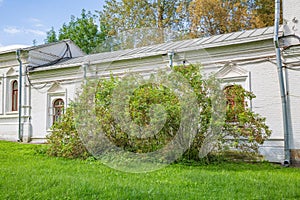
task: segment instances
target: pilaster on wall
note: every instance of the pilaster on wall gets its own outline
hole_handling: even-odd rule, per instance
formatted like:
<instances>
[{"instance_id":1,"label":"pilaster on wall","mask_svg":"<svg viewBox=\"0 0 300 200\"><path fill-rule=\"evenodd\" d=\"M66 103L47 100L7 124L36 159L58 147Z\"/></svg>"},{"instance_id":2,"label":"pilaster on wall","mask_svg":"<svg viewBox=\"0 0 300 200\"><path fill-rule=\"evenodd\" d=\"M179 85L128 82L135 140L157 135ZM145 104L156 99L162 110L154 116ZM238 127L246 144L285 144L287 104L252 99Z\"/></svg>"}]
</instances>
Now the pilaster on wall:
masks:
<instances>
[{"instance_id":1,"label":"pilaster on wall","mask_svg":"<svg viewBox=\"0 0 300 200\"><path fill-rule=\"evenodd\" d=\"M22 74L22 104L21 111L22 121L22 138L23 142L27 143L31 141L32 133L31 114L31 99L30 86L27 77L26 72L27 74L26 65L23 65Z\"/></svg>"},{"instance_id":2,"label":"pilaster on wall","mask_svg":"<svg viewBox=\"0 0 300 200\"><path fill-rule=\"evenodd\" d=\"M283 42L285 47L291 47L283 51L284 65L290 67L294 67L298 68L300 66L299 57L299 49L294 45L300 45L300 0L282 0L283 16L283 34L284 32ZM291 70L286 73L288 92L290 98L288 101L291 107L291 123L292 131L290 137L290 142L291 164L294 165L300 166L300 138L299 134L300 130L299 121L300 118L298 112L295 110L298 108L300 101L296 96L298 95L300 91L298 88L297 84L300 78L299 73Z\"/></svg>"}]
</instances>

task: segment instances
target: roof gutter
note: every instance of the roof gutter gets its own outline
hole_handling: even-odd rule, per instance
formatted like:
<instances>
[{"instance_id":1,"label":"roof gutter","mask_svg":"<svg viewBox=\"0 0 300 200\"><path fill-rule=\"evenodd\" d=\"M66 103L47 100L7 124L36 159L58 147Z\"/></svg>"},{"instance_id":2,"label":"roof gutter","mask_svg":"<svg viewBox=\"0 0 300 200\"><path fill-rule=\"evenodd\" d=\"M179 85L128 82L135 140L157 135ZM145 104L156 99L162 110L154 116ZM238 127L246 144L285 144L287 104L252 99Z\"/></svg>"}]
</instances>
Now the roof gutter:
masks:
<instances>
[{"instance_id":1,"label":"roof gutter","mask_svg":"<svg viewBox=\"0 0 300 200\"><path fill-rule=\"evenodd\" d=\"M290 155L289 136L289 129L288 124L289 126L288 115L288 110L286 93L286 89L284 81L283 69L281 55L281 50L279 44L279 33L280 13L281 1L279 0L275 0L275 11L274 38L274 42L276 53L277 69L278 73L280 90L282 103L283 124L284 132L284 151L285 159L283 163L284 166L289 166L290 164Z\"/></svg>"}]
</instances>

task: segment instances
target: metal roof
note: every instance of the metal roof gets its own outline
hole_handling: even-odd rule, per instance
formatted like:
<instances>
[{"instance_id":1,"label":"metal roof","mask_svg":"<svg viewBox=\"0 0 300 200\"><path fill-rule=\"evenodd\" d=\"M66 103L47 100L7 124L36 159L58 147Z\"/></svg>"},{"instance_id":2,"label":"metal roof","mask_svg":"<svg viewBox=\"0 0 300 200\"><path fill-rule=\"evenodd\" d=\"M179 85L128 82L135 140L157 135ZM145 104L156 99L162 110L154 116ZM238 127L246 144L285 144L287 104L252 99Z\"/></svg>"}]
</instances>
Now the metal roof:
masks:
<instances>
[{"instance_id":1,"label":"metal roof","mask_svg":"<svg viewBox=\"0 0 300 200\"><path fill-rule=\"evenodd\" d=\"M29 51L38 49L46 47L52 46L63 43L72 43L74 42L69 39L65 39L67 40L63 40L56 42L43 44L35 46L20 45L16 45L6 46L0 48L0 54L7 53L15 52L16 50L20 49L24 51Z\"/></svg>"},{"instance_id":2,"label":"metal roof","mask_svg":"<svg viewBox=\"0 0 300 200\"><path fill-rule=\"evenodd\" d=\"M0 46L0 54L14 52L18 49L26 48L29 46L23 45L11 45L7 46Z\"/></svg>"},{"instance_id":3,"label":"metal roof","mask_svg":"<svg viewBox=\"0 0 300 200\"><path fill-rule=\"evenodd\" d=\"M225 34L217 35L213 36L187 40L171 42L155 45L147 46L139 48L123 50L94 54L70 59L66 61L61 62L57 64L62 66L66 65L70 66L75 65L73 66L79 65L83 63L94 63L92 64L110 62L118 60L122 60L138 58L167 54L168 51L181 52L196 50L201 49L210 48L229 45L236 44L266 40L273 39L274 27L264 27L266 28L255 29Z\"/></svg>"}]
</instances>

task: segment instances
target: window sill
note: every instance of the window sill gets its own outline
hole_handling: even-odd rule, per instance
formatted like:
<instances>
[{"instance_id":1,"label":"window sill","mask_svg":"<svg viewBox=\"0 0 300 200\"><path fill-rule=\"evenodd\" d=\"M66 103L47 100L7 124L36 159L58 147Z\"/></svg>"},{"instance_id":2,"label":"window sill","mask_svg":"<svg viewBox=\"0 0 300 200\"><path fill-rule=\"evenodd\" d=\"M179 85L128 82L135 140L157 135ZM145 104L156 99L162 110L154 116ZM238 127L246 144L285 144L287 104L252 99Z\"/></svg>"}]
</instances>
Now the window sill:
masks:
<instances>
[{"instance_id":1,"label":"window sill","mask_svg":"<svg viewBox=\"0 0 300 200\"><path fill-rule=\"evenodd\" d=\"M17 119L18 117L18 115L2 115L1 114L0 119Z\"/></svg>"},{"instance_id":2,"label":"window sill","mask_svg":"<svg viewBox=\"0 0 300 200\"><path fill-rule=\"evenodd\" d=\"M49 127L46 131L48 135L50 132L50 135L53 131L53 129L52 131Z\"/></svg>"},{"instance_id":3,"label":"window sill","mask_svg":"<svg viewBox=\"0 0 300 200\"><path fill-rule=\"evenodd\" d=\"M15 115L19 113L18 111L10 111L5 113L7 115Z\"/></svg>"}]
</instances>

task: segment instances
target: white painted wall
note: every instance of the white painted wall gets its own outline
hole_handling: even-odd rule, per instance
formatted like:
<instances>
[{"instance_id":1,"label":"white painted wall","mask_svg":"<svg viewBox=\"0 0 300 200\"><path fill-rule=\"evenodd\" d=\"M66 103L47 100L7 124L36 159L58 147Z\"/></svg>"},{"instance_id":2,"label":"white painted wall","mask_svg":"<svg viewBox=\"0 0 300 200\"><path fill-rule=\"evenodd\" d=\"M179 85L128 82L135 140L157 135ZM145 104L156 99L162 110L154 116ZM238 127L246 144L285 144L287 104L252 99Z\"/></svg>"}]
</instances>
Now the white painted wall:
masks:
<instances>
[{"instance_id":1,"label":"white painted wall","mask_svg":"<svg viewBox=\"0 0 300 200\"><path fill-rule=\"evenodd\" d=\"M11 81L16 80L17 78L17 71L16 73L17 67L17 63L15 60L15 54L13 53L6 53L1 56L0 57L0 139L5 140L17 141L18 139L18 112L12 112L11 109Z\"/></svg>"},{"instance_id":2,"label":"white painted wall","mask_svg":"<svg viewBox=\"0 0 300 200\"><path fill-rule=\"evenodd\" d=\"M286 26L284 27L285 35L296 34L296 35L300 35L300 14L299 10L300 6L300 1L296 0L283 0L282 3L283 13L284 23Z\"/></svg>"},{"instance_id":3,"label":"white painted wall","mask_svg":"<svg viewBox=\"0 0 300 200\"><path fill-rule=\"evenodd\" d=\"M288 78L290 105L291 110L292 128L292 134L290 142L291 148L292 149L300 149L300 114L299 110L300 106L300 89L299 85L300 75L300 71L296 71L288 70Z\"/></svg>"},{"instance_id":4,"label":"white painted wall","mask_svg":"<svg viewBox=\"0 0 300 200\"><path fill-rule=\"evenodd\" d=\"M4 83L4 75L2 75L2 77L0 73L0 117L1 116L5 113L3 112L4 108L4 91L5 93L4 86L5 88Z\"/></svg>"},{"instance_id":5,"label":"white painted wall","mask_svg":"<svg viewBox=\"0 0 300 200\"><path fill-rule=\"evenodd\" d=\"M266 61L258 63L245 65L244 67L250 71L251 71L251 85L253 93L256 95L256 98L252 100L253 111L260 114L264 117L266 117L266 122L272 131L272 134L268 142L266 142L260 150L261 153L265 155L268 160L275 162L281 162L284 158L284 154L283 147L284 145L282 111L280 94L279 89L279 84L276 66L270 62Z\"/></svg>"},{"instance_id":6,"label":"white painted wall","mask_svg":"<svg viewBox=\"0 0 300 200\"><path fill-rule=\"evenodd\" d=\"M52 111L53 102L57 99L63 99L65 104L65 108L69 105L74 98L76 90L76 87L80 86L80 81L82 81L82 75L80 67L76 67L74 68L66 69L57 73L57 70L47 71L48 77L46 80L44 78L40 79L39 75L43 76L45 72L41 73L33 73L32 78L33 87L31 87L31 101L32 107L31 114L32 112L31 121L33 126L32 133L32 139L37 141L41 139L44 139L46 135L51 133L50 128L53 124L52 117ZM79 72L72 75L70 80L69 74L75 72ZM41 89L39 88L44 87Z\"/></svg>"}]
</instances>

